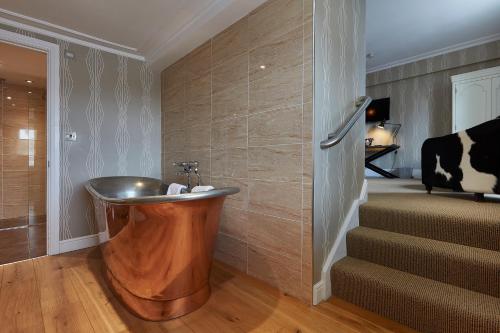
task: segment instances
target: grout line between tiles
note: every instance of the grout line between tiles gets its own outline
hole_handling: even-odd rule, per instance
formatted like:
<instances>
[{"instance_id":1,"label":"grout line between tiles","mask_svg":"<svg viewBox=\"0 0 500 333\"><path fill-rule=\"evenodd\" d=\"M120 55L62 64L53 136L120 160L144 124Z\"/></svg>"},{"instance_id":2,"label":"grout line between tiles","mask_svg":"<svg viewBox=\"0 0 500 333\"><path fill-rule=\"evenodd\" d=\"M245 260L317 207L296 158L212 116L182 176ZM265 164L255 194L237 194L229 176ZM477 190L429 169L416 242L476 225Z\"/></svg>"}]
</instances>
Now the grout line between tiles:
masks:
<instances>
[{"instance_id":1,"label":"grout line between tiles","mask_svg":"<svg viewBox=\"0 0 500 333\"><path fill-rule=\"evenodd\" d=\"M248 156L249 134L249 121L250 99L250 61L249 38L249 33L250 29L249 22L249 18L247 15L246 19L247 46L246 44L247 50L246 49L247 55L247 98L246 133L247 145L246 143L247 149L247 176L248 174L248 160L249 154ZM246 271L248 274L249 268L249 257L248 234L248 226L245 231L247 240L246 245ZM250 196L249 186L246 187L247 194L247 198L251 197Z\"/></svg>"},{"instance_id":2,"label":"grout line between tiles","mask_svg":"<svg viewBox=\"0 0 500 333\"><path fill-rule=\"evenodd\" d=\"M301 111L301 142L302 140L301 150L302 154L301 155L302 159L301 164L302 164L301 171L302 169L301 176L301 214L301 240L300 263L300 285L299 290L302 290L304 284L303 281L303 265L304 257L303 259L304 245L304 192L304 153L304 120L303 122L304 116L304 76L304 26L304 0L302 0L302 71L301 94L301 102L302 106Z\"/></svg>"}]
</instances>

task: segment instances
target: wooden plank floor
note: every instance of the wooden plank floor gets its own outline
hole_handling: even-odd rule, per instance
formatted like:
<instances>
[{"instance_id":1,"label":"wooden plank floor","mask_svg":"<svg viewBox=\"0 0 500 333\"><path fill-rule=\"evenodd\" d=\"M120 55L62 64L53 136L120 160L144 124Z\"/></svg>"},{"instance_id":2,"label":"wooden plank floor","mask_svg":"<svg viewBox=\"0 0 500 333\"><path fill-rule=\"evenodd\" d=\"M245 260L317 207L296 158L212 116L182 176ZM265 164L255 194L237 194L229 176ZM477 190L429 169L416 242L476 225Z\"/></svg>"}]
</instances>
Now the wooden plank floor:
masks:
<instances>
[{"instance_id":1,"label":"wooden plank floor","mask_svg":"<svg viewBox=\"0 0 500 333\"><path fill-rule=\"evenodd\" d=\"M116 299L105 285L101 272L102 263L98 249L94 248L55 256L32 259L17 263L0 266L0 332L138 332L217 333L232 332L415 332L407 328L339 300L333 300L316 307L309 307L295 299L279 293L276 289L220 263L215 263L211 277L212 295L209 301L200 309L181 318L165 322L148 322L131 315Z\"/></svg>"}]
</instances>

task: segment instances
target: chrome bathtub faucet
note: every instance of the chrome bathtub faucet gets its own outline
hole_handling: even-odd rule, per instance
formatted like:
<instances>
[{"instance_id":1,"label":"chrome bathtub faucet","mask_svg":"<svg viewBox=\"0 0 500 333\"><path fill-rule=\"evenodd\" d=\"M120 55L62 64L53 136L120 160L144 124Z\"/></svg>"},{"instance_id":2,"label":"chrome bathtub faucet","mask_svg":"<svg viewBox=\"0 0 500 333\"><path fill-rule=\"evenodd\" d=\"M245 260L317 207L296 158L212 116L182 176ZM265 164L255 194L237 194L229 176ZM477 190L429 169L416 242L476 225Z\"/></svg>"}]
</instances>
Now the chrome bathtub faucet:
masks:
<instances>
[{"instance_id":1,"label":"chrome bathtub faucet","mask_svg":"<svg viewBox=\"0 0 500 333\"><path fill-rule=\"evenodd\" d=\"M182 171L177 172L177 175L183 175L187 176L187 186L189 192L192 188L191 183L191 174L193 173L196 175L197 179L197 185L198 187L201 183L201 177L199 173L199 162L197 161L188 161L184 162L173 162L173 166L177 167L182 168Z\"/></svg>"}]
</instances>

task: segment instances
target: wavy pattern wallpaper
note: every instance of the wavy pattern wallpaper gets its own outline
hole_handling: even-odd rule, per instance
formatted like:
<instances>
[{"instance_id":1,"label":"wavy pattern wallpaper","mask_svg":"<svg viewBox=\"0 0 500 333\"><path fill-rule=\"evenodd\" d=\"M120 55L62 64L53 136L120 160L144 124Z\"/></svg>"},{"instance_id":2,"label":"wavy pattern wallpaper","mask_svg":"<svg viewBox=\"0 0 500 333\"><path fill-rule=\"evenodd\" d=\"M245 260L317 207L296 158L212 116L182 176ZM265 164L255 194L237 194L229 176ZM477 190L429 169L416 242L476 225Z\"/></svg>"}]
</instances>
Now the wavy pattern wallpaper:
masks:
<instances>
[{"instance_id":1,"label":"wavy pattern wallpaper","mask_svg":"<svg viewBox=\"0 0 500 333\"><path fill-rule=\"evenodd\" d=\"M60 48L60 94L61 146L60 239L64 240L96 233L96 226L89 197L83 186L89 178L101 176L124 175L144 175L161 178L161 141L160 80L147 63L122 57L117 55L22 31L18 31L8 26L0 25L0 29L12 31L58 44ZM64 141L64 134L73 131L77 133L77 141ZM73 59L65 58L64 50L69 50L75 55Z\"/></svg>"},{"instance_id":2,"label":"wavy pattern wallpaper","mask_svg":"<svg viewBox=\"0 0 500 333\"><path fill-rule=\"evenodd\" d=\"M127 175L127 159L130 141L130 135L128 130L127 121L128 104L130 103L130 89L128 83L128 59L123 56L118 56L118 65L117 69L118 75L114 92L116 101L118 108L118 124L115 135L115 140L118 156L117 165L118 163L118 175Z\"/></svg>"},{"instance_id":3,"label":"wavy pattern wallpaper","mask_svg":"<svg viewBox=\"0 0 500 333\"><path fill-rule=\"evenodd\" d=\"M364 178L364 124L361 119L339 145L327 150L320 150L319 142L327 137L329 133L337 129L355 110L355 99L365 94L365 0L316 0L314 22L314 73L315 77L314 100L314 219L313 237L314 251L314 283L321 279L321 269L354 200L359 198Z\"/></svg>"},{"instance_id":4,"label":"wavy pattern wallpaper","mask_svg":"<svg viewBox=\"0 0 500 333\"><path fill-rule=\"evenodd\" d=\"M397 142L401 147L396 155L388 155L376 161L375 164L383 168L410 169L420 169L420 151L422 143L426 138L444 135L451 133L452 93L451 76L500 65L500 41L497 41L441 55L381 71L371 73L367 75L367 94L374 98L391 97L390 121L403 124L397 138ZM372 136L372 132L368 131L368 136Z\"/></svg>"}]
</instances>

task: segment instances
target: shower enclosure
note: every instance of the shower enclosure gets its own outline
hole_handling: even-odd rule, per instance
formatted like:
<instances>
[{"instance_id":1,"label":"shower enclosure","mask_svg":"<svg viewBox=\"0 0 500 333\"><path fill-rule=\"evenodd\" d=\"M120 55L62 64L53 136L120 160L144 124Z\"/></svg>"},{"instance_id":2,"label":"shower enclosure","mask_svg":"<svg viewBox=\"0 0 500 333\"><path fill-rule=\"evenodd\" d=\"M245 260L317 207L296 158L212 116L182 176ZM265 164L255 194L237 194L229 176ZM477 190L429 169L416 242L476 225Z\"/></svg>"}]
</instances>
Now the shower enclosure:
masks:
<instances>
[{"instance_id":1,"label":"shower enclosure","mask_svg":"<svg viewBox=\"0 0 500 333\"><path fill-rule=\"evenodd\" d=\"M0 264L46 255L46 97L45 78L36 73L28 73L29 69L39 65L44 68L37 68L38 72L45 73L46 54L44 53L6 43L0 43L0 98L0 126L1 131L0 142Z\"/></svg>"}]
</instances>

